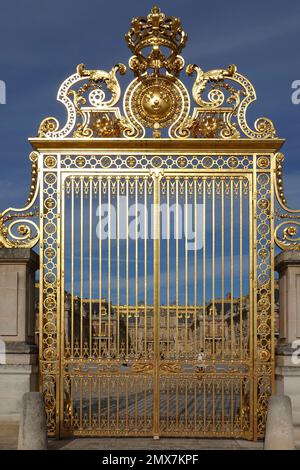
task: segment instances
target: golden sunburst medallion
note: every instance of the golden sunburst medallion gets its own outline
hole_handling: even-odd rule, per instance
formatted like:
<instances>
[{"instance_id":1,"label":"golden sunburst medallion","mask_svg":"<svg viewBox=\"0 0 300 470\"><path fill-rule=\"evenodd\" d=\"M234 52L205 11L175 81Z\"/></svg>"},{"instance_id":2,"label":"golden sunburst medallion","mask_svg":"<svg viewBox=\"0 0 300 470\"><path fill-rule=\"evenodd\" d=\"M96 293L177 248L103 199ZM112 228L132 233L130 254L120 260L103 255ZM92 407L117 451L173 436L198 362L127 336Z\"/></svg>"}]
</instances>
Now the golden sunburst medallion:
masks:
<instances>
[{"instance_id":1,"label":"golden sunburst medallion","mask_svg":"<svg viewBox=\"0 0 300 470\"><path fill-rule=\"evenodd\" d=\"M139 84L133 92L132 101L134 104L132 110L137 120L142 124L152 128L158 125L162 128L170 125L176 118L184 105L182 96L176 86L167 78L162 76L156 77L151 77L151 76L139 82Z\"/></svg>"},{"instance_id":2,"label":"golden sunburst medallion","mask_svg":"<svg viewBox=\"0 0 300 470\"><path fill-rule=\"evenodd\" d=\"M158 129L171 126L180 119L185 116L189 109L189 97L186 88L180 80L174 77L160 76L149 75L149 77L137 78L128 88L125 95L125 108L128 117L143 126L154 129Z\"/></svg>"}]
</instances>

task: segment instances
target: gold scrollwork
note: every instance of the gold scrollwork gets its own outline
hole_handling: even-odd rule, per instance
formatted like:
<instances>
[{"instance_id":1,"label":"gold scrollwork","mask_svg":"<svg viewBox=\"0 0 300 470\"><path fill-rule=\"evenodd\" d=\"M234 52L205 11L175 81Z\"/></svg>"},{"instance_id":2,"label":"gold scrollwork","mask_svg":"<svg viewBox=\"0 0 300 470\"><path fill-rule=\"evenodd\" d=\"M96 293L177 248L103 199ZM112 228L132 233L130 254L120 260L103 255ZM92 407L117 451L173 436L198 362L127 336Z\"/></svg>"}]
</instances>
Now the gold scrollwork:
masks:
<instances>
[{"instance_id":1,"label":"gold scrollwork","mask_svg":"<svg viewBox=\"0 0 300 470\"><path fill-rule=\"evenodd\" d=\"M281 249L286 250L300 251L300 236L298 236L300 224L299 220L300 216L300 210L289 209L286 204L286 199L283 186L283 167L284 155L280 152L275 155L276 162L275 187L275 191L278 203L283 212L277 210L276 213L277 218L285 220L275 227L274 236L275 242Z\"/></svg>"},{"instance_id":2,"label":"gold scrollwork","mask_svg":"<svg viewBox=\"0 0 300 470\"><path fill-rule=\"evenodd\" d=\"M33 206L38 194L39 189L38 170L37 164L38 156L38 152L32 152L29 157L32 163L32 171L30 191L25 207L20 209L10 207L0 213L0 247L7 248L32 248L39 242L39 228L36 222L30 219L38 217L38 210Z\"/></svg>"},{"instance_id":3,"label":"gold scrollwork","mask_svg":"<svg viewBox=\"0 0 300 470\"><path fill-rule=\"evenodd\" d=\"M160 369L162 372L169 373L178 373L181 371L181 367L179 363L177 362L162 362L160 365Z\"/></svg>"},{"instance_id":4,"label":"gold scrollwork","mask_svg":"<svg viewBox=\"0 0 300 470\"><path fill-rule=\"evenodd\" d=\"M116 114L117 110L113 110L114 112L108 114L108 111L116 105L120 98L121 90L119 83L116 77L117 70L123 76L126 72L126 68L124 64L118 64L109 72L101 70L86 70L84 64L77 65L77 74L82 78L86 78L90 80L77 90L70 90L67 94L72 95L77 114L81 117L82 123L77 123L77 127L73 134L74 137L120 137L120 126L117 124L120 119L116 119ZM101 86L103 82L111 94L111 98L107 100ZM84 107L87 102L87 98L83 95L92 88L88 98L89 104L97 110L96 112L89 107Z\"/></svg>"},{"instance_id":5,"label":"gold scrollwork","mask_svg":"<svg viewBox=\"0 0 300 470\"><path fill-rule=\"evenodd\" d=\"M121 90L119 83L116 77L116 73L119 72L123 76L126 72L126 66L120 63L114 66L110 72L108 72L101 70L86 70L84 64L80 63L77 67L77 72L80 77L87 77L91 83L98 84L102 82L106 85L108 89L111 93L111 99L106 101L104 99L105 95L101 93L97 101L96 97L94 102L98 107L103 106L112 107L119 101ZM81 96L79 93L77 96Z\"/></svg>"},{"instance_id":6,"label":"gold scrollwork","mask_svg":"<svg viewBox=\"0 0 300 470\"><path fill-rule=\"evenodd\" d=\"M208 98L209 98L209 101L205 101L202 95L206 88L207 82L218 82L222 81L227 77L231 77L235 74L236 70L236 65L229 65L227 69L220 69L212 70L205 72L198 66L190 64L187 67L186 71L188 75L192 75L196 71L196 79L193 86L192 93L194 99L200 108L216 108L220 107L223 103L225 98L224 93L218 89L214 90L210 90Z\"/></svg>"},{"instance_id":7,"label":"gold scrollwork","mask_svg":"<svg viewBox=\"0 0 300 470\"><path fill-rule=\"evenodd\" d=\"M137 362L133 364L132 368L133 372L138 373L142 373L149 372L153 371L153 364L151 363L141 363Z\"/></svg>"},{"instance_id":8,"label":"gold scrollwork","mask_svg":"<svg viewBox=\"0 0 300 470\"><path fill-rule=\"evenodd\" d=\"M275 240L277 244L281 249L285 250L289 250L300 251L300 236L297 237L300 225L300 222L293 221L292 223L287 221L288 222L283 222L278 225L275 230Z\"/></svg>"},{"instance_id":9,"label":"gold scrollwork","mask_svg":"<svg viewBox=\"0 0 300 470\"><path fill-rule=\"evenodd\" d=\"M109 72L101 70L86 70L84 64L78 64L76 73L67 78L62 84L58 92L57 98L67 109L67 120L64 126L60 130L60 125L57 119L53 117L46 118L41 122L37 136L44 138L61 138L69 136L73 130L73 137L77 138L106 137L120 137L122 133L127 137L135 136L136 132L133 125L122 116L118 107L116 107L121 95L121 88L116 76L118 71L123 76L126 72L126 68L124 64L117 64ZM112 96L106 99L106 95L103 89L104 84ZM84 80L84 83L78 88L72 88Z\"/></svg>"},{"instance_id":10,"label":"gold scrollwork","mask_svg":"<svg viewBox=\"0 0 300 470\"><path fill-rule=\"evenodd\" d=\"M32 248L38 242L39 234L39 230L37 224L30 220L25 219L31 217L38 214L30 212L26 214L21 214L13 213L6 216L2 213L0 213L0 247L9 248ZM10 220L8 227L4 224ZM14 220L13 219L21 217L20 219ZM17 234L12 230L16 229Z\"/></svg>"},{"instance_id":11,"label":"gold scrollwork","mask_svg":"<svg viewBox=\"0 0 300 470\"><path fill-rule=\"evenodd\" d=\"M186 70L188 75L192 75L196 71L196 77L192 91L193 98L198 107L194 109L193 114L181 122L177 132L177 136L183 138L191 137L214 138L222 138L227 139L240 137L241 131L247 138L275 138L276 132L273 123L267 118L261 118L255 121L254 126L254 130L250 128L247 122L246 114L248 106L256 99L256 94L253 86L244 76L238 73L236 66L232 64L226 69L218 69L205 72L197 65L188 65ZM238 89L227 82L233 82L239 86ZM207 99L203 96L207 93ZM232 122L235 117L236 122Z\"/></svg>"}]
</instances>

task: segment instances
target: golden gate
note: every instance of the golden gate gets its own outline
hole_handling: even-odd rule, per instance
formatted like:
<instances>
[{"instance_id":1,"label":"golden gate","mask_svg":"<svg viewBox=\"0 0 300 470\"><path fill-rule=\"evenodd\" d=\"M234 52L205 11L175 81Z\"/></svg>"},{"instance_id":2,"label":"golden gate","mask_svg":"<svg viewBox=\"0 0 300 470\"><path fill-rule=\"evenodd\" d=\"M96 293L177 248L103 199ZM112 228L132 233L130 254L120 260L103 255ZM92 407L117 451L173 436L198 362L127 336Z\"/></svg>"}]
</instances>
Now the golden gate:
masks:
<instances>
[{"instance_id":1,"label":"golden gate","mask_svg":"<svg viewBox=\"0 0 300 470\"><path fill-rule=\"evenodd\" d=\"M254 87L234 66L205 72L194 64L186 68L187 75L196 75L191 96L186 85L178 77L185 65L181 53L187 38L179 20L165 15L155 6L146 18L133 19L126 40L133 54L128 65L135 75L123 95L117 76L126 72L124 64L117 64L110 72L85 69L83 64L59 87L58 100L67 108L67 120L63 127L52 117L42 120L37 138L31 138L32 186L25 209L8 209L1 214L1 245L30 247L40 243L40 278L39 325L41 389L44 395L50 436L215 436L255 439L263 437L268 399L274 388L274 242L284 249L297 249L295 222L284 220L274 228L275 197L286 213L277 213L279 218L288 219L282 184L282 154L277 153L284 141L277 138L272 122L266 118L257 119L252 130L246 119L247 108L256 98Z\"/></svg>"}]
</instances>

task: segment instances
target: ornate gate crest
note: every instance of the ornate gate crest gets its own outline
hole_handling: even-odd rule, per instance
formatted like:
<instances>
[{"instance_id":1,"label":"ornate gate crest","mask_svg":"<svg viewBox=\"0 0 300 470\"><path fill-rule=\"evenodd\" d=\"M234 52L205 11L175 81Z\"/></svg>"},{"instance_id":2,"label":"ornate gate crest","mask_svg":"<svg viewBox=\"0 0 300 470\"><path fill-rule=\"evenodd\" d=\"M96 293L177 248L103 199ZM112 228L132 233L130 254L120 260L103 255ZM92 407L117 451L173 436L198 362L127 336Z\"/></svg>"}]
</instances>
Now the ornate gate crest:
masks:
<instances>
[{"instance_id":1,"label":"ornate gate crest","mask_svg":"<svg viewBox=\"0 0 300 470\"><path fill-rule=\"evenodd\" d=\"M67 110L67 120L62 126L54 116L41 121L37 138L31 138L32 186L27 204L22 210L10 208L0 214L0 247L31 247L40 244L40 363L41 389L44 394L50 435L106 435L231 436L255 439L263 437L267 405L274 383L274 243L283 249L300 249L297 234L299 216L287 208L282 185L282 154L278 153L284 141L278 138L273 124L268 118L258 118L252 127L247 121L247 108L257 98L253 85L232 66L205 72L197 65L185 65L181 53L188 39L179 19L166 16L155 6L147 17L134 18L125 37L132 54L128 65L135 76L123 94L120 82L127 69L121 62L108 71L86 69L82 63L60 86L57 97ZM196 243L201 236L202 248L190 252L187 229L191 220ZM151 222L139 223L140 206L153 209ZM276 198L283 210L276 213L281 222L274 224ZM191 97L186 84L191 75L194 80ZM104 206L107 234L102 236ZM180 214L183 220L183 236L179 238ZM120 232L125 217L125 235Z\"/></svg>"},{"instance_id":2,"label":"ornate gate crest","mask_svg":"<svg viewBox=\"0 0 300 470\"><path fill-rule=\"evenodd\" d=\"M192 92L194 102L197 106L190 110L190 98L186 87L178 77L184 66L184 60L180 53L187 42L187 35L183 30L179 19L165 16L158 7L154 7L146 18L141 17L133 19L131 28L125 37L130 49L134 54L129 61L129 66L136 76L125 92L122 109L118 106L121 96L121 90L117 77L117 71L122 75L126 73L126 65L118 64L109 72L98 70L86 70L83 64L78 65L76 73L68 78L61 86L58 93L58 100L64 104L68 112L67 122L61 129L56 118L48 118L42 121L39 130L39 137L48 138L84 137L91 138L142 138L146 135L160 137L162 129L168 128L169 138L219 138L230 139L242 137L266 139L274 138L276 133L273 123L268 118L259 118L254 125L254 130L248 125L246 117L247 108L256 98L255 90L249 81L237 72L236 66L231 65L226 69L220 69L204 72L198 65L188 65L185 73L196 76Z\"/></svg>"}]
</instances>

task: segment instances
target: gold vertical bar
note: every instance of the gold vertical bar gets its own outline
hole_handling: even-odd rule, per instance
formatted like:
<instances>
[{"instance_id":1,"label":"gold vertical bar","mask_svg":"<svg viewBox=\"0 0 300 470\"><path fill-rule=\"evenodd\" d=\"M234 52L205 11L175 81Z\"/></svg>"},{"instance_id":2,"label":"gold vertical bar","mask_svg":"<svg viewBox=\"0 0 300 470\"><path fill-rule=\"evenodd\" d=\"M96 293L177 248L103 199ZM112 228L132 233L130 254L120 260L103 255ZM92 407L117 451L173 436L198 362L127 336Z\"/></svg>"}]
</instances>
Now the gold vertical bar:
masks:
<instances>
[{"instance_id":1,"label":"gold vertical bar","mask_svg":"<svg viewBox=\"0 0 300 470\"><path fill-rule=\"evenodd\" d=\"M99 245L99 326L98 330L99 336L99 357L103 356L102 355L102 219L101 215L102 211L102 179L101 176L98 180L99 194L98 192L99 203L98 201L99 211L99 239L98 237Z\"/></svg>"},{"instance_id":2,"label":"gold vertical bar","mask_svg":"<svg viewBox=\"0 0 300 470\"><path fill-rule=\"evenodd\" d=\"M167 348L168 358L170 354L170 181L169 177L166 178L167 190L167 217L166 221L167 227L167 238L166 255L167 259L166 262L166 273L167 277L166 282L167 284L166 288L167 292Z\"/></svg>"},{"instance_id":3,"label":"gold vertical bar","mask_svg":"<svg viewBox=\"0 0 300 470\"><path fill-rule=\"evenodd\" d=\"M249 271L248 273L249 283L249 341L247 354L247 358L250 362L251 366L249 379L250 383L250 395L249 399L250 403L250 429L251 435L255 440L254 427L254 411L256 409L254 389L255 379L253 367L254 367L254 332L256 329L256 315L254 307L254 268L255 256L254 249L255 245L254 238L255 235L254 230L255 230L254 225L255 221L254 219L256 212L254 212L256 205L255 196L256 198L256 180L255 169L254 170L248 181L249 188L248 193L249 217L249 243L248 247L249 251ZM253 163L253 167L255 168L255 162Z\"/></svg>"},{"instance_id":4,"label":"gold vertical bar","mask_svg":"<svg viewBox=\"0 0 300 470\"><path fill-rule=\"evenodd\" d=\"M212 337L213 341L212 348L213 359L215 359L215 179L213 176L212 185ZM214 410L214 402L213 404L213 412Z\"/></svg>"},{"instance_id":5,"label":"gold vertical bar","mask_svg":"<svg viewBox=\"0 0 300 470\"><path fill-rule=\"evenodd\" d=\"M71 375L70 380L70 407L71 405L70 414L71 414L70 419L70 423L71 427L73 427L74 413L74 379Z\"/></svg>"},{"instance_id":6,"label":"gold vertical bar","mask_svg":"<svg viewBox=\"0 0 300 470\"><path fill-rule=\"evenodd\" d=\"M225 350L224 352L225 344L225 323L224 300L225 291L224 272L224 249L225 217L225 203L224 184L224 180L222 177L221 184L221 303L222 301L221 309L221 324L222 346L222 358L224 361ZM224 391L224 380L222 380L221 404L222 422L222 429L224 429L225 423L225 414Z\"/></svg>"},{"instance_id":7,"label":"gold vertical bar","mask_svg":"<svg viewBox=\"0 0 300 470\"><path fill-rule=\"evenodd\" d=\"M138 219L138 186L139 178L135 176L135 205L136 203L135 212L136 223L135 226L135 281L135 340L136 338L135 345L135 357L138 357L138 318L139 314L138 307L138 291L139 287L138 274L138 224L139 226Z\"/></svg>"},{"instance_id":8,"label":"gold vertical bar","mask_svg":"<svg viewBox=\"0 0 300 470\"><path fill-rule=\"evenodd\" d=\"M58 432L60 435L63 431L64 420L63 422L64 393L64 385L65 377L63 363L63 359L65 355L65 330L64 332L65 314L64 305L65 299L64 290L65 282L65 219L60 215L65 214L65 180L61 181L61 176L58 179L58 200L59 214L57 223L58 249L58 258L60 261L60 268L57 293L57 303L59 307L57 314L57 350L59 361L58 365L60 372L60 378L58 378L57 391L57 409L59 410L58 423Z\"/></svg>"},{"instance_id":9,"label":"gold vertical bar","mask_svg":"<svg viewBox=\"0 0 300 470\"><path fill-rule=\"evenodd\" d=\"M147 261L147 249L148 227L148 200L147 196L148 190L148 178L146 175L144 178L144 202L146 215L145 219L144 230L144 357L147 358L147 301L148 303L147 296L147 272L148 268Z\"/></svg>"},{"instance_id":10,"label":"gold vertical bar","mask_svg":"<svg viewBox=\"0 0 300 470\"><path fill-rule=\"evenodd\" d=\"M188 234L188 212L187 208L188 202L188 180L186 176L185 179L185 199L184 212L185 218L184 216L185 224L185 235L184 233L185 241L185 295L185 351L187 351L188 341L188 238L187 240Z\"/></svg>"},{"instance_id":11,"label":"gold vertical bar","mask_svg":"<svg viewBox=\"0 0 300 470\"><path fill-rule=\"evenodd\" d=\"M143 382L144 392L144 426L145 432L147 429L147 385L145 377L144 378Z\"/></svg>"},{"instance_id":12,"label":"gold vertical bar","mask_svg":"<svg viewBox=\"0 0 300 470\"><path fill-rule=\"evenodd\" d=\"M117 241L116 245L117 249L117 261L116 259L117 265L117 341L116 349L118 359L119 358L120 352L120 178L121 177L117 176L117 230Z\"/></svg>"},{"instance_id":13,"label":"gold vertical bar","mask_svg":"<svg viewBox=\"0 0 300 470\"><path fill-rule=\"evenodd\" d=\"M206 426L207 425L206 420L206 410L207 406L206 399L206 377L207 376L203 375L203 409L203 416L204 428L204 432L206 432L207 431Z\"/></svg>"},{"instance_id":14,"label":"gold vertical bar","mask_svg":"<svg viewBox=\"0 0 300 470\"><path fill-rule=\"evenodd\" d=\"M180 430L179 429L179 403L178 396L179 392L178 387L178 378L175 376L174 380L176 381L175 403L175 410L176 416L175 414L176 422L176 431Z\"/></svg>"},{"instance_id":15,"label":"gold vertical bar","mask_svg":"<svg viewBox=\"0 0 300 470\"><path fill-rule=\"evenodd\" d=\"M224 307L225 284L224 277L224 247L225 217L224 219L225 211L225 202L224 197L225 199L224 188L224 179L222 179L221 186L221 243L221 303L221 319L222 341L222 358L224 359L225 334L225 321L224 314L225 316Z\"/></svg>"},{"instance_id":16,"label":"gold vertical bar","mask_svg":"<svg viewBox=\"0 0 300 470\"><path fill-rule=\"evenodd\" d=\"M197 381L194 380L194 412L194 431L197 431Z\"/></svg>"},{"instance_id":17,"label":"gold vertical bar","mask_svg":"<svg viewBox=\"0 0 300 470\"><path fill-rule=\"evenodd\" d=\"M99 431L101 428L101 378L99 374L97 382L98 384L98 425Z\"/></svg>"},{"instance_id":18,"label":"gold vertical bar","mask_svg":"<svg viewBox=\"0 0 300 470\"><path fill-rule=\"evenodd\" d=\"M74 177L71 177L71 356L73 359L74 355Z\"/></svg>"},{"instance_id":19,"label":"gold vertical bar","mask_svg":"<svg viewBox=\"0 0 300 470\"><path fill-rule=\"evenodd\" d=\"M126 378L125 395L125 432L128 432L128 423L129 419L128 412L128 381L129 377L127 374Z\"/></svg>"},{"instance_id":20,"label":"gold vertical bar","mask_svg":"<svg viewBox=\"0 0 300 470\"><path fill-rule=\"evenodd\" d=\"M240 358L242 361L243 357L243 193L243 189L242 184L243 186L243 180L241 176L239 183L240 183L239 187L240 191L240 219L239 223L240 227L240 281L240 334Z\"/></svg>"},{"instance_id":21,"label":"gold vertical bar","mask_svg":"<svg viewBox=\"0 0 300 470\"><path fill-rule=\"evenodd\" d=\"M216 378L212 377L212 427L213 425L212 431L215 432L215 405L216 407L215 398L215 379Z\"/></svg>"},{"instance_id":22,"label":"gold vertical bar","mask_svg":"<svg viewBox=\"0 0 300 470\"><path fill-rule=\"evenodd\" d=\"M166 404L167 412L167 417L166 415L167 423L167 429L169 428L170 412L170 382L168 378L166 379L167 395L167 406Z\"/></svg>"},{"instance_id":23,"label":"gold vertical bar","mask_svg":"<svg viewBox=\"0 0 300 470\"><path fill-rule=\"evenodd\" d=\"M270 318L273 319L275 318L274 306L275 302L275 288L274 283L275 279L275 275L274 236L271 234L274 234L274 194L276 172L274 171L276 159L274 155L268 155L270 163L270 175L269 173L270 181L270 220L269 218L270 226L270 268L270 282L271 286L270 303L271 303L269 313ZM275 393L275 321L271 319L271 345L270 350L271 354L270 358L271 380L271 388L270 393L271 395Z\"/></svg>"},{"instance_id":24,"label":"gold vertical bar","mask_svg":"<svg viewBox=\"0 0 300 470\"><path fill-rule=\"evenodd\" d=\"M92 186L92 179L90 176L89 181L89 189L90 193L89 202L89 356L92 357L92 296L93 298L92 289L92 193L93 195Z\"/></svg>"},{"instance_id":25,"label":"gold vertical bar","mask_svg":"<svg viewBox=\"0 0 300 470\"><path fill-rule=\"evenodd\" d=\"M222 429L226 429L224 428L225 422L225 411L224 394L224 380L222 380L222 392L221 401L222 413L221 411L222 415Z\"/></svg>"},{"instance_id":26,"label":"gold vertical bar","mask_svg":"<svg viewBox=\"0 0 300 470\"><path fill-rule=\"evenodd\" d=\"M110 391L111 377L108 377L107 384L107 425L109 431L110 429Z\"/></svg>"},{"instance_id":27,"label":"gold vertical bar","mask_svg":"<svg viewBox=\"0 0 300 470\"><path fill-rule=\"evenodd\" d=\"M138 424L138 382L139 378L135 377L134 378L134 388L135 400L134 409L135 425L135 429L137 432Z\"/></svg>"},{"instance_id":28,"label":"gold vertical bar","mask_svg":"<svg viewBox=\"0 0 300 470\"><path fill-rule=\"evenodd\" d=\"M233 435L234 429L234 377L232 377L230 383L231 384L230 391L231 414L231 431Z\"/></svg>"},{"instance_id":29,"label":"gold vertical bar","mask_svg":"<svg viewBox=\"0 0 300 470\"><path fill-rule=\"evenodd\" d=\"M79 416L80 426L80 430L82 430L83 423L82 416L82 395L83 397L82 388L82 383L83 377L81 376L79 376L79 383L80 381L79 390L80 397L79 400Z\"/></svg>"},{"instance_id":30,"label":"gold vertical bar","mask_svg":"<svg viewBox=\"0 0 300 470\"><path fill-rule=\"evenodd\" d=\"M92 426L92 376L90 376L88 377L89 387L89 427L91 430Z\"/></svg>"},{"instance_id":31,"label":"gold vertical bar","mask_svg":"<svg viewBox=\"0 0 300 470\"><path fill-rule=\"evenodd\" d=\"M43 240L44 240L44 223L45 221L44 216L47 210L44 205L44 196L45 198L44 187L43 156L41 153L38 158L39 164L42 168L38 170L38 174L40 189L39 198L40 210L39 225L40 231L40 235L39 246L40 250L39 267L40 271L39 292L39 313L38 315L39 333L38 341L39 345L39 364L42 364L44 357L44 338L43 331L44 319L42 314L44 306L44 276L46 271L44 263L44 250L45 248ZM41 391L43 387L44 383L44 377L41 372L41 366L39 369L39 390ZM58 433L56 428L55 433L56 437Z\"/></svg>"},{"instance_id":32,"label":"gold vertical bar","mask_svg":"<svg viewBox=\"0 0 300 470\"><path fill-rule=\"evenodd\" d=\"M244 378L240 377L240 430L239 430L241 434L243 431L243 384L243 379Z\"/></svg>"},{"instance_id":33,"label":"gold vertical bar","mask_svg":"<svg viewBox=\"0 0 300 470\"><path fill-rule=\"evenodd\" d=\"M154 176L154 346L155 368L155 374L154 381L155 385L154 390L154 428L153 430L154 436L159 436L160 405L160 378L159 374L160 370L160 336L159 338L160 330L160 210L159 206L160 202L160 176L157 172Z\"/></svg>"},{"instance_id":34,"label":"gold vertical bar","mask_svg":"<svg viewBox=\"0 0 300 470\"><path fill-rule=\"evenodd\" d=\"M179 203L178 196L179 198L178 185L178 181L179 179L177 175L175 178L176 184L175 183L176 199L176 223L175 221L176 226L176 230L175 251L175 269L176 273L175 274L176 278L175 282L176 282L175 290L176 290L175 294L176 300L176 359L179 360L179 320L178 316L179 312L179 247L178 242L179 212Z\"/></svg>"},{"instance_id":35,"label":"gold vertical bar","mask_svg":"<svg viewBox=\"0 0 300 470\"><path fill-rule=\"evenodd\" d=\"M108 357L110 357L111 349L111 176L108 176L107 180L108 182L107 195L108 193Z\"/></svg>"},{"instance_id":36,"label":"gold vertical bar","mask_svg":"<svg viewBox=\"0 0 300 470\"><path fill-rule=\"evenodd\" d=\"M271 302L270 315L273 320L274 317L274 311L275 297L274 293L275 269L274 243L274 238L272 235L270 238L270 271L271 293ZM275 168L275 160L274 156L269 155L271 171L270 172L270 215L270 233L273 234L274 232L274 188L276 183L274 181L275 177L275 173L272 168ZM271 392L273 395L275 388L275 373L274 369L275 365L275 321L271 321L271 356L270 360L272 364L271 366L272 382L271 388L272 388Z\"/></svg>"},{"instance_id":37,"label":"gold vertical bar","mask_svg":"<svg viewBox=\"0 0 300 470\"><path fill-rule=\"evenodd\" d=\"M116 394L116 431L118 435L119 433L119 390L120 378L118 375L115 380Z\"/></svg>"},{"instance_id":38,"label":"gold vertical bar","mask_svg":"<svg viewBox=\"0 0 300 470\"><path fill-rule=\"evenodd\" d=\"M129 178L130 177L126 176L126 281L126 336L126 360L128 360L129 348L129 231L128 227L129 207Z\"/></svg>"},{"instance_id":39,"label":"gold vertical bar","mask_svg":"<svg viewBox=\"0 0 300 470\"><path fill-rule=\"evenodd\" d=\"M186 377L185 379L185 430L187 433L188 429L188 385Z\"/></svg>"},{"instance_id":40,"label":"gold vertical bar","mask_svg":"<svg viewBox=\"0 0 300 470\"><path fill-rule=\"evenodd\" d=\"M197 240L198 234L197 205L197 178L194 178L194 229L195 237L194 244L195 242L194 251L194 352L196 357L197 351L197 292L198 278L197 280L198 274L198 268L197 264L198 262L197 258L198 238Z\"/></svg>"},{"instance_id":41,"label":"gold vertical bar","mask_svg":"<svg viewBox=\"0 0 300 470\"><path fill-rule=\"evenodd\" d=\"M80 180L80 356L82 359L83 353L83 298L84 294L83 290L84 276L83 268L84 250L84 234L83 230L84 224L84 219L83 196L83 178L81 175Z\"/></svg>"},{"instance_id":42,"label":"gold vertical bar","mask_svg":"<svg viewBox=\"0 0 300 470\"><path fill-rule=\"evenodd\" d=\"M203 349L205 352L206 346L206 179L207 178L203 177L203 282L203 307L202 311L203 313Z\"/></svg>"},{"instance_id":43,"label":"gold vertical bar","mask_svg":"<svg viewBox=\"0 0 300 470\"><path fill-rule=\"evenodd\" d=\"M256 354L257 346L257 288L258 290L257 281L257 172L256 168L257 164L257 157L256 153L253 157L253 191L251 200L248 202L251 204L252 214L251 221L252 219L252 236L249 237L252 244L250 254L253 253L253 257L250 255L252 259L252 287L251 291L252 293L252 320L251 324L253 323L251 336L252 348L253 368L254 366L253 375L253 425L253 437L256 441L258 436L257 427L258 397L256 372L257 364Z\"/></svg>"},{"instance_id":44,"label":"gold vertical bar","mask_svg":"<svg viewBox=\"0 0 300 470\"><path fill-rule=\"evenodd\" d=\"M233 204L233 177L231 177L230 184L230 281L231 289L230 298L231 308L230 312L231 332L231 357L233 357L234 351L234 346L233 342L234 334L233 305L234 297L234 242L234 233L233 226L234 222L233 211L234 213Z\"/></svg>"}]
</instances>

